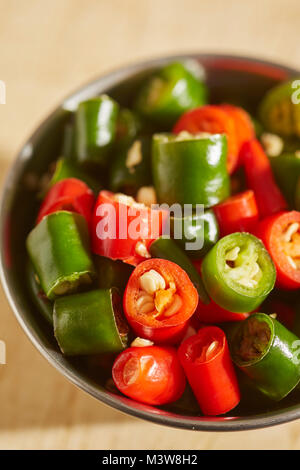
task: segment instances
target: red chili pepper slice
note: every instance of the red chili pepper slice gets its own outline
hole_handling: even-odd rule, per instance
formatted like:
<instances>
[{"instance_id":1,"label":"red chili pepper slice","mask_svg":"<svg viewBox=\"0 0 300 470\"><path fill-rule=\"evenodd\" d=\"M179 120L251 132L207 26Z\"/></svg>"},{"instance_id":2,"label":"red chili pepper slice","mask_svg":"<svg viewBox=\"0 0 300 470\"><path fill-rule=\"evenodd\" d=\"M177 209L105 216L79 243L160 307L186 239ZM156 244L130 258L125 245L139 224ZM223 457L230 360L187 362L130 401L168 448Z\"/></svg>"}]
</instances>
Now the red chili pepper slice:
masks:
<instances>
[{"instance_id":1,"label":"red chili pepper slice","mask_svg":"<svg viewBox=\"0 0 300 470\"><path fill-rule=\"evenodd\" d=\"M275 181L269 160L262 147L256 139L243 143L243 145L240 152L242 164L244 165L248 187L252 189L254 192L259 211L261 217L265 217L285 209L287 208L287 203Z\"/></svg>"},{"instance_id":2,"label":"red chili pepper slice","mask_svg":"<svg viewBox=\"0 0 300 470\"><path fill-rule=\"evenodd\" d=\"M236 131L236 135L238 146L238 153L243 143L247 141L255 138L255 131L250 117L248 113L243 109L239 107L233 105L227 104L222 104L221 107L224 110L229 114L234 121Z\"/></svg>"},{"instance_id":3,"label":"red chili pepper slice","mask_svg":"<svg viewBox=\"0 0 300 470\"><path fill-rule=\"evenodd\" d=\"M248 190L231 197L213 207L214 212L218 220L220 231L222 237L231 233L238 232L252 232L258 223L258 209L254 193L252 190Z\"/></svg>"},{"instance_id":4,"label":"red chili pepper slice","mask_svg":"<svg viewBox=\"0 0 300 470\"><path fill-rule=\"evenodd\" d=\"M226 413L237 406L240 400L240 394L237 380L234 368L232 363L226 338L224 333L220 328L213 326L208 326L199 330L198 334L190 337L181 344L178 351L179 358L186 374L187 378L196 397L202 411L206 415L215 416Z\"/></svg>"},{"instance_id":5,"label":"red chili pepper slice","mask_svg":"<svg viewBox=\"0 0 300 470\"><path fill-rule=\"evenodd\" d=\"M276 268L277 274L276 282L278 287L285 289L296 289L300 287L300 212L296 211L286 211L267 217L259 223L255 234L263 241L273 260Z\"/></svg>"},{"instance_id":6,"label":"red chili pepper slice","mask_svg":"<svg viewBox=\"0 0 300 470\"><path fill-rule=\"evenodd\" d=\"M84 216L90 226L93 207L95 200L92 190L83 182L81 180L74 178L68 178L58 182L50 188L43 201L40 208L37 219L37 224L41 221L43 217L51 213L62 210L67 210L78 213Z\"/></svg>"},{"instance_id":7,"label":"red chili pepper slice","mask_svg":"<svg viewBox=\"0 0 300 470\"><path fill-rule=\"evenodd\" d=\"M238 144L234 119L224 110L220 106L212 105L207 105L192 110L185 113L181 116L173 128L173 132L177 134L183 131L187 131L193 134L201 133L202 132L226 134L228 145L227 168L229 173L232 173L236 167L238 159Z\"/></svg>"},{"instance_id":8,"label":"red chili pepper slice","mask_svg":"<svg viewBox=\"0 0 300 470\"><path fill-rule=\"evenodd\" d=\"M158 343L175 344L179 342L182 338L188 325L188 321L196 309L198 302L198 293L185 271L173 262L167 260L155 258L142 262L136 267L128 281L123 300L124 311L128 322L138 336L149 339Z\"/></svg>"},{"instance_id":9,"label":"red chili pepper slice","mask_svg":"<svg viewBox=\"0 0 300 470\"><path fill-rule=\"evenodd\" d=\"M92 252L115 260L118 259L133 265L136 265L151 255L148 252L148 248L151 243L162 234L165 220L168 216L168 212L160 210L152 210L142 204L138 204L129 196L115 194L108 191L101 191L96 202L93 216L92 227Z\"/></svg>"},{"instance_id":10,"label":"red chili pepper slice","mask_svg":"<svg viewBox=\"0 0 300 470\"><path fill-rule=\"evenodd\" d=\"M184 373L177 356L175 348L169 347L149 346L147 347L131 347L120 353L114 363L112 370L112 377L117 388L125 395L140 402L152 405L163 405L175 401L180 398L185 388L186 381Z\"/></svg>"}]
</instances>

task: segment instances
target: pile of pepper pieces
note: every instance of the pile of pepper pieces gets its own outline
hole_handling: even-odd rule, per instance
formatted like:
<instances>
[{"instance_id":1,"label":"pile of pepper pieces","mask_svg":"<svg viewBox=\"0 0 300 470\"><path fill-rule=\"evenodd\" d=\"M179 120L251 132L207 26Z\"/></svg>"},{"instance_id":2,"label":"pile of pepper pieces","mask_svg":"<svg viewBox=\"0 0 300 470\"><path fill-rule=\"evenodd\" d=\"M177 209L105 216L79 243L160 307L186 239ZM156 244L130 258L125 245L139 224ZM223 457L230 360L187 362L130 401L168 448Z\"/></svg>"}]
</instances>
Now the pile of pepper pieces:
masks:
<instances>
[{"instance_id":1,"label":"pile of pepper pieces","mask_svg":"<svg viewBox=\"0 0 300 470\"><path fill-rule=\"evenodd\" d=\"M54 328L54 334L63 355L109 355L113 358L112 377L116 389L128 397L146 404L159 406L180 401L186 389L192 390L202 414L214 416L224 414L234 409L243 398L240 391L241 379L246 378L249 387L257 390L268 399L278 401L287 396L300 383L300 367L297 355L300 327L299 289L300 283L300 106L290 100L293 90L291 82L280 84L263 97L256 117L250 116L244 108L229 104L208 104L209 94L201 66L195 61L171 63L154 72L142 82L129 108L122 107L111 97L104 95L81 102L67 124L62 151L44 189L36 223L27 238L29 288L39 311ZM127 219L127 224L134 220L133 207L144 224L139 237L133 237L117 224L113 237L105 235L105 218L110 211ZM200 214L193 212L186 218L171 216L171 236L164 236L165 223L170 214L164 209L150 207L155 203L181 206L203 204L205 211ZM203 236L201 248L187 250L185 242ZM175 224L185 227L180 240L173 237ZM154 210L157 222L156 235L152 235Z\"/></svg>"}]
</instances>

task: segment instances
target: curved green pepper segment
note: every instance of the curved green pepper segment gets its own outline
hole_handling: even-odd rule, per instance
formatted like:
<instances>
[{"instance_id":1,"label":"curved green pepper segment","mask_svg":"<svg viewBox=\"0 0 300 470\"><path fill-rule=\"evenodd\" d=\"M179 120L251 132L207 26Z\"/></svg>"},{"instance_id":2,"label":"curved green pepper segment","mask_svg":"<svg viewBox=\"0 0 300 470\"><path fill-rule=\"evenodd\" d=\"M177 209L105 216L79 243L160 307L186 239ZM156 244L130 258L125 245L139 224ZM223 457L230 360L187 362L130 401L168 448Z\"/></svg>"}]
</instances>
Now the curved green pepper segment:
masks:
<instances>
[{"instance_id":1,"label":"curved green pepper segment","mask_svg":"<svg viewBox=\"0 0 300 470\"><path fill-rule=\"evenodd\" d=\"M180 218L176 217L171 217L170 221L171 225L171 231L173 240L176 234L182 234L181 238L176 238L175 242L185 251L187 244L202 245L202 247L198 249L189 249L186 254L193 259L201 259L219 239L219 226L215 215L212 210L208 210L201 214L195 212L189 216Z\"/></svg>"},{"instance_id":2,"label":"curved green pepper segment","mask_svg":"<svg viewBox=\"0 0 300 470\"><path fill-rule=\"evenodd\" d=\"M54 299L58 296L77 291L81 285L90 284L95 274L94 268L90 254L89 247L89 235L86 221L82 215L65 211L61 211L50 214L42 219L42 220L29 234L26 241L27 250L44 292L49 299Z\"/></svg>"},{"instance_id":3,"label":"curved green pepper segment","mask_svg":"<svg viewBox=\"0 0 300 470\"><path fill-rule=\"evenodd\" d=\"M182 249L176 244L174 240L166 238L162 236L157 239L151 243L149 250L152 257L164 259L168 260L173 262L182 268L188 275L195 286L198 292L199 298L203 303L208 304L210 300L206 292L201 278L198 272L190 260Z\"/></svg>"},{"instance_id":4,"label":"curved green pepper segment","mask_svg":"<svg viewBox=\"0 0 300 470\"><path fill-rule=\"evenodd\" d=\"M75 114L75 131L76 153L76 160L78 164L90 167L98 166L102 167L106 165L108 161L110 151L115 140L118 113L119 107L117 103L106 95L101 96L80 103Z\"/></svg>"},{"instance_id":5,"label":"curved green pepper segment","mask_svg":"<svg viewBox=\"0 0 300 470\"><path fill-rule=\"evenodd\" d=\"M275 178L277 183L288 201L291 208L295 208L295 199L297 184L300 177L300 156L298 152L293 153L284 153L279 156L275 157L270 157L270 161Z\"/></svg>"},{"instance_id":6,"label":"curved green pepper segment","mask_svg":"<svg viewBox=\"0 0 300 470\"><path fill-rule=\"evenodd\" d=\"M55 301L53 314L54 322L54 333L60 348L63 353L67 355L82 355L104 353L118 353L126 347L127 343L127 337L129 330L122 313L121 300L118 290L114 289L100 289L78 294L61 297Z\"/></svg>"},{"instance_id":7,"label":"curved green pepper segment","mask_svg":"<svg viewBox=\"0 0 300 470\"><path fill-rule=\"evenodd\" d=\"M68 159L64 158L60 158L56 164L55 170L49 184L49 187L53 186L53 185L62 180L68 178L75 178L79 179L87 184L97 195L101 188L101 184L95 179L88 174L80 168L79 168Z\"/></svg>"},{"instance_id":8,"label":"curved green pepper segment","mask_svg":"<svg viewBox=\"0 0 300 470\"><path fill-rule=\"evenodd\" d=\"M211 298L220 306L232 312L242 312L246 313L255 310L264 300L273 288L276 277L276 271L273 262L263 244L259 239L248 233L234 233L226 236L219 240L213 248L205 256L201 266L203 281L206 289Z\"/></svg>"},{"instance_id":9,"label":"curved green pepper segment","mask_svg":"<svg viewBox=\"0 0 300 470\"><path fill-rule=\"evenodd\" d=\"M119 152L115 157L111 165L109 177L111 191L116 192L123 192L129 195L135 195L138 189L143 186L151 185L152 181L151 168L151 140L148 138L142 138L133 141L129 147Z\"/></svg>"},{"instance_id":10,"label":"curved green pepper segment","mask_svg":"<svg viewBox=\"0 0 300 470\"><path fill-rule=\"evenodd\" d=\"M195 205L202 204L206 207L213 206L230 196L230 182L226 167L227 143L225 135L216 134L212 135L205 134L193 135L183 132L176 136L169 134L157 134L153 136L152 153L152 168L154 184L159 202L163 202L170 205L174 203Z\"/></svg>"},{"instance_id":11,"label":"curved green pepper segment","mask_svg":"<svg viewBox=\"0 0 300 470\"><path fill-rule=\"evenodd\" d=\"M27 276L26 276L28 283L29 291L32 293L31 298L38 310L42 315L49 325L53 325L53 304L45 295L41 288L40 283L39 283L33 267L31 262L27 262Z\"/></svg>"},{"instance_id":12,"label":"curved green pepper segment","mask_svg":"<svg viewBox=\"0 0 300 470\"><path fill-rule=\"evenodd\" d=\"M114 287L124 290L131 274L134 269L134 267L124 262L100 256L95 256L94 259L98 280L98 286L103 289Z\"/></svg>"},{"instance_id":13,"label":"curved green pepper segment","mask_svg":"<svg viewBox=\"0 0 300 470\"><path fill-rule=\"evenodd\" d=\"M286 137L295 136L300 136L300 92L299 94L300 81L295 79L282 83L268 91L261 103L259 111L260 118L265 128L269 131Z\"/></svg>"},{"instance_id":14,"label":"curved green pepper segment","mask_svg":"<svg viewBox=\"0 0 300 470\"><path fill-rule=\"evenodd\" d=\"M202 80L202 70L198 63L193 61L187 62L177 62L169 64L154 73L142 86L138 94L135 104L136 110L144 117L162 126L166 129L172 126L183 113L188 110L205 104L207 100L207 89Z\"/></svg>"},{"instance_id":15,"label":"curved green pepper segment","mask_svg":"<svg viewBox=\"0 0 300 470\"><path fill-rule=\"evenodd\" d=\"M292 391L300 381L300 362L299 351L300 341L298 337L288 330L274 318L263 313L255 313L239 324L233 335L229 338L229 342L234 363L249 377L254 386L271 399L278 401L282 399Z\"/></svg>"},{"instance_id":16,"label":"curved green pepper segment","mask_svg":"<svg viewBox=\"0 0 300 470\"><path fill-rule=\"evenodd\" d=\"M122 108L119 112L117 120L116 135L116 145L119 149L128 147L138 135L142 127L141 119L137 114L126 108Z\"/></svg>"}]
</instances>

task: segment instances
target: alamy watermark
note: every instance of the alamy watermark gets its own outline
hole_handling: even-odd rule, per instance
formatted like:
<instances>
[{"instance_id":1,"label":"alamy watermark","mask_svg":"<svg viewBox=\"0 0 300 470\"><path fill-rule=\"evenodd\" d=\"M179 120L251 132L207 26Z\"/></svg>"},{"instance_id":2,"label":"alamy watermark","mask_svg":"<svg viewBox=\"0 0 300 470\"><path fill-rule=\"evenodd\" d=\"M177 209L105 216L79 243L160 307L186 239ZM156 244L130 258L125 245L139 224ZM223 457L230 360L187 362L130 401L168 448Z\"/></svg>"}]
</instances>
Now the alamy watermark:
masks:
<instances>
[{"instance_id":1,"label":"alamy watermark","mask_svg":"<svg viewBox=\"0 0 300 470\"><path fill-rule=\"evenodd\" d=\"M0 104L6 104L6 85L4 81L0 80Z\"/></svg>"},{"instance_id":2,"label":"alamy watermark","mask_svg":"<svg viewBox=\"0 0 300 470\"><path fill-rule=\"evenodd\" d=\"M296 105L300 104L300 80L298 79L299 80L294 80L291 85L293 89L295 89L291 96L292 103Z\"/></svg>"}]
</instances>

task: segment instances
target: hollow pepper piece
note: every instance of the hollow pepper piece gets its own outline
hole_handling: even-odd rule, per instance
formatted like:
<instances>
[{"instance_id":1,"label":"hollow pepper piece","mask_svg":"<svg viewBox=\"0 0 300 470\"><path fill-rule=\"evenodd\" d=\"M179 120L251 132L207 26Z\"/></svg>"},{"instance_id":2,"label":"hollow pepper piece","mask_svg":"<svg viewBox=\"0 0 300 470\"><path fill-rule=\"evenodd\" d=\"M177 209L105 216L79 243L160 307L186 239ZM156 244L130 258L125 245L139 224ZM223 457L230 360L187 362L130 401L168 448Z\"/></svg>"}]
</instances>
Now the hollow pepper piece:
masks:
<instances>
[{"instance_id":1,"label":"hollow pepper piece","mask_svg":"<svg viewBox=\"0 0 300 470\"><path fill-rule=\"evenodd\" d=\"M300 212L296 211L284 211L266 218L261 221L257 227L256 234L264 243L272 258L276 268L277 274L276 282L278 287L285 289L296 289L300 288Z\"/></svg>"},{"instance_id":2,"label":"hollow pepper piece","mask_svg":"<svg viewBox=\"0 0 300 470\"><path fill-rule=\"evenodd\" d=\"M65 211L56 212L44 217L40 223L29 233L26 242L27 250L44 292L49 299L53 299L60 295L76 291L83 284L89 284L95 275L95 272L89 250L89 237L87 224L84 218L78 214Z\"/></svg>"},{"instance_id":3,"label":"hollow pepper piece","mask_svg":"<svg viewBox=\"0 0 300 470\"><path fill-rule=\"evenodd\" d=\"M276 401L280 400L290 393L300 381L299 338L288 330L275 319L263 313L257 313L252 315L246 320L242 322L233 330L233 334L229 336L229 343L234 363L250 378L253 385L270 398Z\"/></svg>"},{"instance_id":4,"label":"hollow pepper piece","mask_svg":"<svg viewBox=\"0 0 300 470\"><path fill-rule=\"evenodd\" d=\"M156 238L162 234L164 223L168 215L168 211L156 210L152 210L144 205L136 203L133 198L122 194L114 194L108 191L101 191L96 202L93 216L92 231L92 251L96 254L110 258L115 260L118 259L134 265L145 259L151 257L147 249L150 243Z\"/></svg>"},{"instance_id":5,"label":"hollow pepper piece","mask_svg":"<svg viewBox=\"0 0 300 470\"><path fill-rule=\"evenodd\" d=\"M240 400L240 394L237 379L231 359L227 342L224 332L220 328L213 326L200 328L198 334L192 336L183 342L180 346L178 352L180 361L185 371L187 378L196 397L202 411L206 415L216 416L226 413L236 407Z\"/></svg>"},{"instance_id":6,"label":"hollow pepper piece","mask_svg":"<svg viewBox=\"0 0 300 470\"><path fill-rule=\"evenodd\" d=\"M90 188L81 180L74 178L68 178L60 181L50 188L43 201L40 208L37 219L37 224L47 215L58 211L65 210L79 213L84 217L90 226L93 207L95 202L95 198Z\"/></svg>"},{"instance_id":7,"label":"hollow pepper piece","mask_svg":"<svg viewBox=\"0 0 300 470\"><path fill-rule=\"evenodd\" d=\"M203 280L206 289L211 298L219 305L223 308L232 312L242 313L247 313L256 309L263 301L274 287L276 276L275 267L270 256L261 241L254 236L248 233L233 233L219 240L204 258L201 268Z\"/></svg>"},{"instance_id":8,"label":"hollow pepper piece","mask_svg":"<svg viewBox=\"0 0 300 470\"><path fill-rule=\"evenodd\" d=\"M166 128L173 125L183 112L206 103L206 87L202 81L200 65L193 61L193 71L189 68L187 63L177 62L167 65L156 72L143 84L139 92L135 103L135 107L140 114L153 122ZM198 76L194 75L195 68L197 68Z\"/></svg>"},{"instance_id":9,"label":"hollow pepper piece","mask_svg":"<svg viewBox=\"0 0 300 470\"><path fill-rule=\"evenodd\" d=\"M240 152L242 164L244 165L248 187L254 191L255 196L260 216L265 217L284 209L287 208L287 203L275 181L270 163L268 158L260 144L257 140L254 139L243 144Z\"/></svg>"},{"instance_id":10,"label":"hollow pepper piece","mask_svg":"<svg viewBox=\"0 0 300 470\"><path fill-rule=\"evenodd\" d=\"M214 206L213 210L217 218L220 227L221 237L235 232L253 232L258 222L258 210L254 193L252 190L249 190L239 193Z\"/></svg>"},{"instance_id":11,"label":"hollow pepper piece","mask_svg":"<svg viewBox=\"0 0 300 470\"><path fill-rule=\"evenodd\" d=\"M94 168L98 166L102 167L106 165L108 161L110 151L115 140L117 120L119 107L117 103L106 95L101 96L80 103L75 114L75 134L76 162L81 165Z\"/></svg>"},{"instance_id":12,"label":"hollow pepper piece","mask_svg":"<svg viewBox=\"0 0 300 470\"><path fill-rule=\"evenodd\" d=\"M104 353L114 353L119 352L125 348L127 344L127 338L129 330L122 313L121 298L117 289L102 289L61 297L55 301L53 314L54 324L54 333L62 352L67 355L80 355Z\"/></svg>"},{"instance_id":13,"label":"hollow pepper piece","mask_svg":"<svg viewBox=\"0 0 300 470\"><path fill-rule=\"evenodd\" d=\"M197 136L185 132L176 136L169 134L157 134L153 136L152 159L152 168L154 184L159 202L166 203L170 205L174 203L195 205L202 204L206 207L215 205L229 196L229 179L226 167L226 155L227 151L226 136L217 134L213 135L206 134Z\"/></svg>"},{"instance_id":14,"label":"hollow pepper piece","mask_svg":"<svg viewBox=\"0 0 300 470\"><path fill-rule=\"evenodd\" d=\"M123 300L124 311L128 322L138 336L149 339L157 343L174 344L178 343L183 337L188 325L188 321L193 314L197 306L198 300L198 293L185 271L174 263L163 259L150 259L141 263L136 267L128 281Z\"/></svg>"},{"instance_id":15,"label":"hollow pepper piece","mask_svg":"<svg viewBox=\"0 0 300 470\"><path fill-rule=\"evenodd\" d=\"M115 385L122 393L131 398L140 402L155 405L163 405L175 401L180 398L184 391L186 382L183 370L178 359L175 348L169 347L150 346L146 347L131 347L122 352L115 361L112 370L112 374Z\"/></svg>"}]
</instances>

